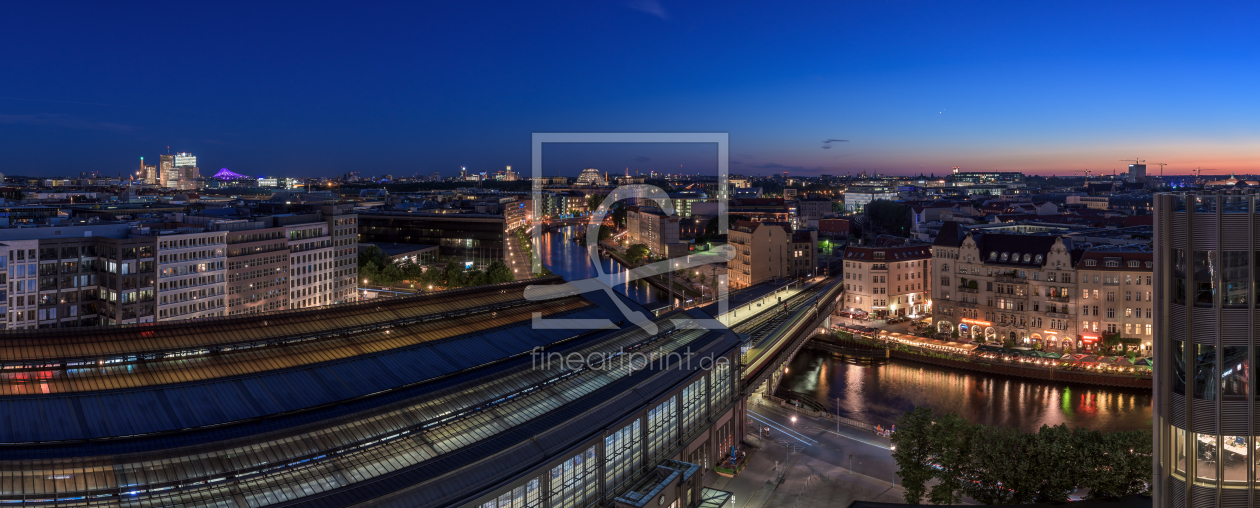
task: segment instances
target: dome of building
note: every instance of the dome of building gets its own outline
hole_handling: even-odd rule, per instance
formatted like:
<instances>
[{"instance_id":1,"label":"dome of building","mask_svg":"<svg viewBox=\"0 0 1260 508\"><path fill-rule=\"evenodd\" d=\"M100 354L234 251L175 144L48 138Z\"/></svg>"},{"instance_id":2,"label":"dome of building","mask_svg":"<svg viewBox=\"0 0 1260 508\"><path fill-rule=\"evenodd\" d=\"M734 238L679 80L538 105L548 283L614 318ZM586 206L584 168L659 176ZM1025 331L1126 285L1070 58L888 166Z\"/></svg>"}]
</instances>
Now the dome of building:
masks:
<instances>
[{"instance_id":1,"label":"dome of building","mask_svg":"<svg viewBox=\"0 0 1260 508\"><path fill-rule=\"evenodd\" d=\"M604 186L608 184L602 174L596 168L585 168L579 175L576 181L577 185Z\"/></svg>"}]
</instances>

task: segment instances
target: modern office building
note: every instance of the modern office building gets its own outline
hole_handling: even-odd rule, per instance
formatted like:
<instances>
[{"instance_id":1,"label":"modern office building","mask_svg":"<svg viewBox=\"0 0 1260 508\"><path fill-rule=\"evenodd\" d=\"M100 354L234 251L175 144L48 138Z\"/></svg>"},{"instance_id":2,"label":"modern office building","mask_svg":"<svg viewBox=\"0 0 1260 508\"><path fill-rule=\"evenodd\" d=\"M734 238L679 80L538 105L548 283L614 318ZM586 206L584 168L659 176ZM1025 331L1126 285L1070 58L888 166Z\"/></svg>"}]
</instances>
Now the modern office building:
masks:
<instances>
[{"instance_id":1,"label":"modern office building","mask_svg":"<svg viewBox=\"0 0 1260 508\"><path fill-rule=\"evenodd\" d=\"M1147 168L1146 164L1128 164L1128 171L1126 175L1126 181L1133 183L1146 183L1147 173Z\"/></svg>"},{"instance_id":2,"label":"modern office building","mask_svg":"<svg viewBox=\"0 0 1260 508\"><path fill-rule=\"evenodd\" d=\"M227 237L227 316L289 309L289 248L286 227L261 227L229 231Z\"/></svg>"},{"instance_id":3,"label":"modern office building","mask_svg":"<svg viewBox=\"0 0 1260 508\"><path fill-rule=\"evenodd\" d=\"M352 213L353 207L349 205L329 205L323 207L334 246L333 281L331 296L333 303L355 301L358 275L358 214Z\"/></svg>"},{"instance_id":4,"label":"modern office building","mask_svg":"<svg viewBox=\"0 0 1260 508\"><path fill-rule=\"evenodd\" d=\"M961 172L955 171L951 177L951 181L956 185L960 184L967 185L992 184L1022 184L1025 180L1025 176L1020 172Z\"/></svg>"},{"instance_id":5,"label":"modern office building","mask_svg":"<svg viewBox=\"0 0 1260 508\"><path fill-rule=\"evenodd\" d=\"M180 177L179 173L175 171L175 165L174 156L170 154L164 154L159 156L159 165L158 184L162 187L170 187L169 182L178 182Z\"/></svg>"},{"instance_id":6,"label":"modern office building","mask_svg":"<svg viewBox=\"0 0 1260 508\"><path fill-rule=\"evenodd\" d=\"M1256 287L1260 257L1260 200L1238 189L1198 194L1160 194L1155 197L1155 319L1154 446L1155 457L1153 495L1155 507L1260 507L1257 461L1260 457L1260 405L1251 362L1260 350Z\"/></svg>"},{"instance_id":7,"label":"modern office building","mask_svg":"<svg viewBox=\"0 0 1260 508\"><path fill-rule=\"evenodd\" d=\"M334 303L332 295L333 285L336 278L334 269L335 253L327 222L297 224L285 226L285 234L288 239L289 254L290 308L297 309L324 306Z\"/></svg>"},{"instance_id":8,"label":"modern office building","mask_svg":"<svg viewBox=\"0 0 1260 508\"><path fill-rule=\"evenodd\" d=\"M164 187L180 190L197 190L200 176L196 158L192 153L181 152L174 155L165 154L160 156L159 184Z\"/></svg>"},{"instance_id":9,"label":"modern office building","mask_svg":"<svg viewBox=\"0 0 1260 508\"><path fill-rule=\"evenodd\" d=\"M157 236L157 266L159 299L157 321L171 321L220 316L227 314L227 291L226 232L189 228L182 232L177 223L151 229L152 234Z\"/></svg>"},{"instance_id":10,"label":"modern office building","mask_svg":"<svg viewBox=\"0 0 1260 508\"><path fill-rule=\"evenodd\" d=\"M358 215L360 240L368 242L385 242L411 244L436 245L442 258L450 258L474 262L476 266L488 265L491 261L504 259L504 239L507 232L506 221L504 215L468 213L449 213L370 212Z\"/></svg>"},{"instance_id":11,"label":"modern office building","mask_svg":"<svg viewBox=\"0 0 1260 508\"><path fill-rule=\"evenodd\" d=\"M847 188L843 193L844 207L845 211L849 213L862 213L870 202L878 200L888 200L893 201L898 199L899 195L895 188L882 185L854 185Z\"/></svg>"},{"instance_id":12,"label":"modern office building","mask_svg":"<svg viewBox=\"0 0 1260 508\"><path fill-rule=\"evenodd\" d=\"M632 206L627 206L627 228L630 244L645 244L653 256L667 259L685 255L688 251L690 245L680 242L680 220L678 215L666 215L660 208L645 206Z\"/></svg>"}]
</instances>

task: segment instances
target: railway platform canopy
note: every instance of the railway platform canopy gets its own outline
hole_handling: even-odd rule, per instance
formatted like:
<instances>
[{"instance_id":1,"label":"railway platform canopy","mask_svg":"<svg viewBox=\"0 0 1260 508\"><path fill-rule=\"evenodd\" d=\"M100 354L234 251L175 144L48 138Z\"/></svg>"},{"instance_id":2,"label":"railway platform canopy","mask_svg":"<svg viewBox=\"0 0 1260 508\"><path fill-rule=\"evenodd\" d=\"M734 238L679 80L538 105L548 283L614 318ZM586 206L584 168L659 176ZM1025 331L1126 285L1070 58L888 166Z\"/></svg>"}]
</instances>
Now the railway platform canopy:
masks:
<instances>
[{"instance_id":1,"label":"railway platform canopy","mask_svg":"<svg viewBox=\"0 0 1260 508\"><path fill-rule=\"evenodd\" d=\"M0 488L0 503L19 506L341 506L355 504L406 491L410 505L456 505L485 485L491 485L603 428L600 423L621 414L607 407L633 407L647 391L642 383L664 383L688 373L650 368L600 371L588 362L638 347L714 352L734 348L737 340L730 332L673 329L677 313L661 317L656 335L632 326L599 330L550 329L534 326L536 319L606 320L625 325L620 306L645 313L634 301L597 292L563 295L543 302L524 299L525 286L564 282L554 277L316 309L145 326L34 330L0 333ZM583 356L583 361L539 365L539 352Z\"/></svg>"}]
</instances>

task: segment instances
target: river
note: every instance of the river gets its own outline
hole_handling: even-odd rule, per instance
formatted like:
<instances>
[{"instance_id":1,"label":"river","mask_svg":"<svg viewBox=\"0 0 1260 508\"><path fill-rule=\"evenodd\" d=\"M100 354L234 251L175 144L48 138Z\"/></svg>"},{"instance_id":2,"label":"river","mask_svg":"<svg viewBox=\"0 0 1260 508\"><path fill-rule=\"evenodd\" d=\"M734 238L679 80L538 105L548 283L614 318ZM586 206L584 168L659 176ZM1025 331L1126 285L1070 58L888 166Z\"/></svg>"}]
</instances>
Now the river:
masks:
<instances>
[{"instance_id":1,"label":"river","mask_svg":"<svg viewBox=\"0 0 1260 508\"><path fill-rule=\"evenodd\" d=\"M834 413L838 396L840 415L855 420L887 426L895 423L902 413L921 405L930 407L939 413L955 412L974 423L1017 427L1032 433L1043 425L1067 424L1071 429L1078 426L1096 430L1152 430L1152 394L1138 390L1073 385L983 374L894 359L882 364L860 365L833 358L827 353L803 349L794 359L782 384L783 388L812 396Z\"/></svg>"},{"instance_id":2,"label":"river","mask_svg":"<svg viewBox=\"0 0 1260 508\"><path fill-rule=\"evenodd\" d=\"M596 277L596 270L585 247L573 241L574 235L586 235L586 228L571 226L558 231L543 234L539 253L542 262L551 272L570 281ZM664 301L664 293L642 280L625 284L626 270L622 264L610 258L601 257L600 263L605 273L622 274L619 278L622 282L613 288L626 295L631 299L642 304Z\"/></svg>"},{"instance_id":3,"label":"river","mask_svg":"<svg viewBox=\"0 0 1260 508\"><path fill-rule=\"evenodd\" d=\"M976 423L1019 427L1026 431L1035 431L1042 425L1065 423L1070 427L1080 426L1098 430L1150 430L1152 421L1152 397L1149 392L1056 383L988 375L899 360L872 366L853 364L831 358L829 354L803 349L795 358L782 384L785 388L812 396L832 411L836 411L836 397L840 398L840 414L851 419L887 426L895 423L902 413L918 405L926 405L940 412L954 411ZM593 277L596 273L585 248L572 241L575 234L585 234L585 228L571 227L544 235L539 253L545 266L568 281ZM650 303L662 300L662 292L642 281L614 286L618 291L641 303ZM624 267L613 259L601 258L599 263L607 273L625 273Z\"/></svg>"}]
</instances>

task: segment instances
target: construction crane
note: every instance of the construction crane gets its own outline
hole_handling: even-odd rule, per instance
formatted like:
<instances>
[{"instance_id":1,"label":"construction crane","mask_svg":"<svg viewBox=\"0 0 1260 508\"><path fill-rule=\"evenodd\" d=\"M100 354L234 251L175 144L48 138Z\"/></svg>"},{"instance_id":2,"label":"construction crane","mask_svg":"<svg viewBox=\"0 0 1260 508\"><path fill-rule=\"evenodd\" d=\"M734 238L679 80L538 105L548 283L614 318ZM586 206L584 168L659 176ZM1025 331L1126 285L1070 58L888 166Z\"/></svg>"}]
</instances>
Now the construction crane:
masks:
<instances>
[{"instance_id":1,"label":"construction crane","mask_svg":"<svg viewBox=\"0 0 1260 508\"><path fill-rule=\"evenodd\" d=\"M1119 161L1126 162L1131 162L1135 164L1142 164L1146 161L1136 157L1133 159L1123 159Z\"/></svg>"},{"instance_id":2,"label":"construction crane","mask_svg":"<svg viewBox=\"0 0 1260 508\"><path fill-rule=\"evenodd\" d=\"M1083 173L1085 175L1085 179L1088 180L1091 174L1091 170L1085 169L1087 170L1079 171L1074 172L1079 175Z\"/></svg>"},{"instance_id":3,"label":"construction crane","mask_svg":"<svg viewBox=\"0 0 1260 508\"><path fill-rule=\"evenodd\" d=\"M1205 169L1200 167L1196 167L1196 185L1200 183L1202 170L1203 171L1215 171L1218 169Z\"/></svg>"},{"instance_id":4,"label":"construction crane","mask_svg":"<svg viewBox=\"0 0 1260 508\"><path fill-rule=\"evenodd\" d=\"M1163 175L1163 167L1170 164L1164 163L1151 163L1151 165L1156 165L1160 166L1161 170L1160 178L1161 177L1162 179Z\"/></svg>"}]
</instances>

